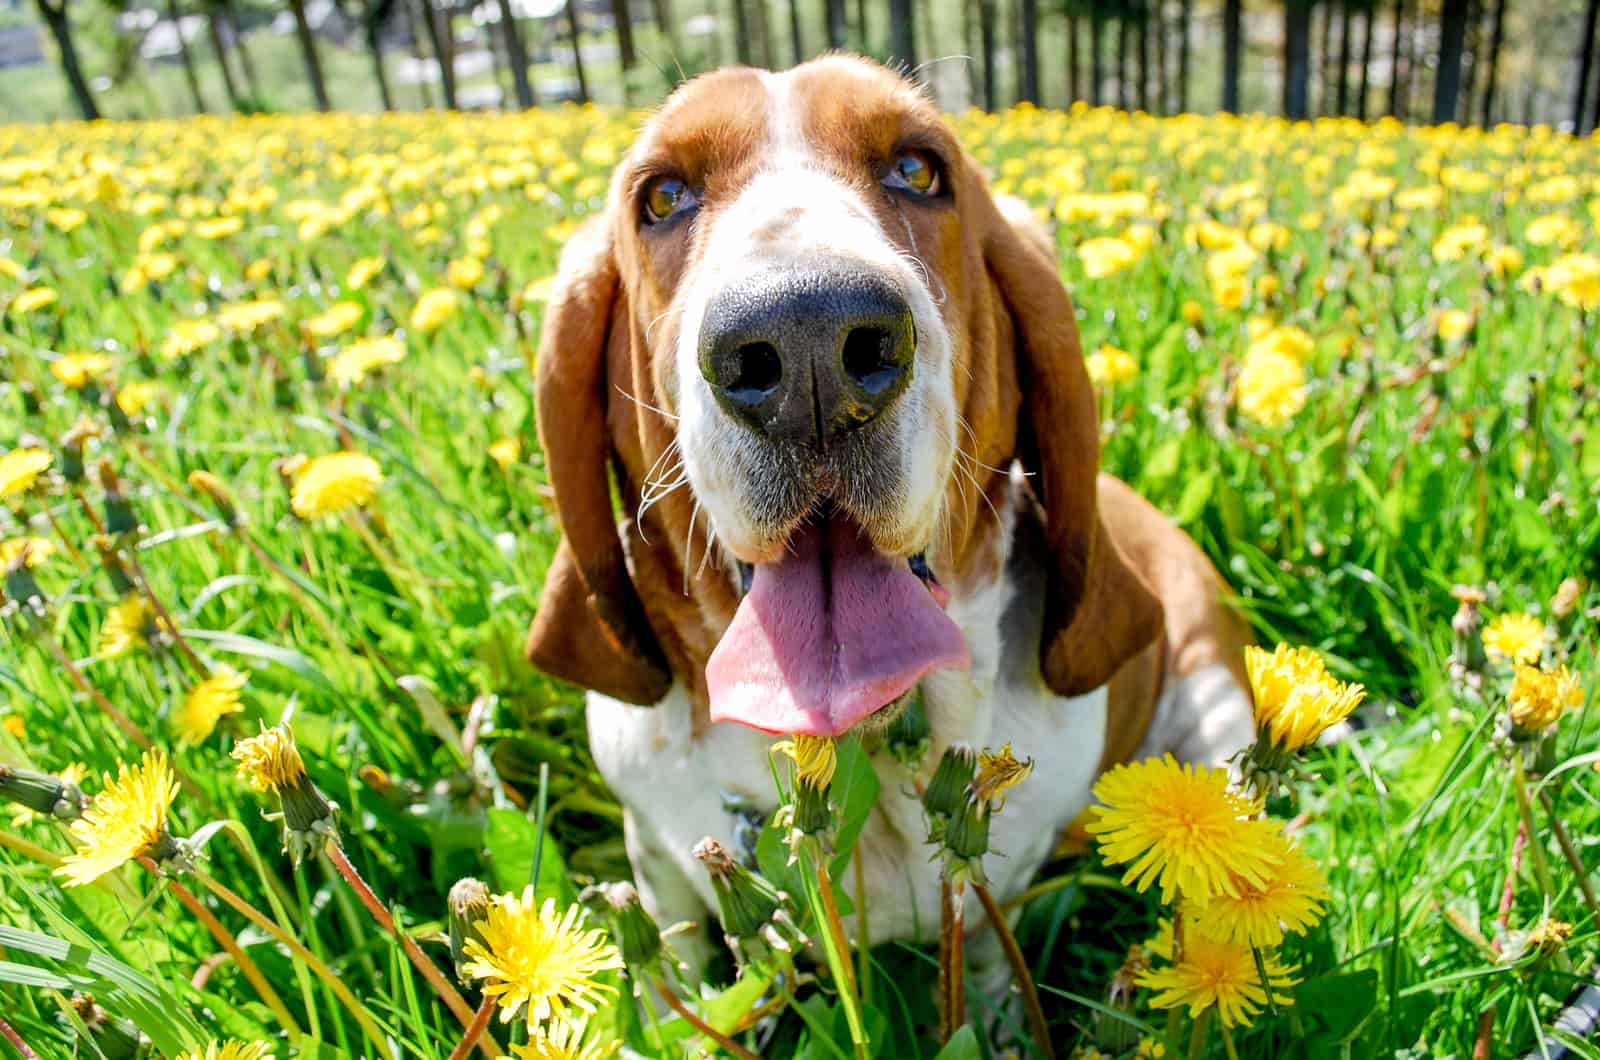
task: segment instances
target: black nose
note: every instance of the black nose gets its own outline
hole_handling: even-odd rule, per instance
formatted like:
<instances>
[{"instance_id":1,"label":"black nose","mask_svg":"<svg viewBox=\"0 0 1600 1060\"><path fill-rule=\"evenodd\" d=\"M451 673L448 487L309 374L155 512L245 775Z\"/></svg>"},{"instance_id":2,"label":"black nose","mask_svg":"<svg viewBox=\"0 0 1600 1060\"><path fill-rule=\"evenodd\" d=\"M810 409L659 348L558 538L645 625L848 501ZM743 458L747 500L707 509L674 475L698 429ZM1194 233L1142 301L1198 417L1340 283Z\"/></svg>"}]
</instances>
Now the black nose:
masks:
<instances>
[{"instance_id":1,"label":"black nose","mask_svg":"<svg viewBox=\"0 0 1600 1060\"><path fill-rule=\"evenodd\" d=\"M894 282L864 265L833 261L788 268L762 270L726 286L707 306L700 333L700 367L722 407L771 439L826 447L830 441L873 420L893 401L910 380L916 337L910 309Z\"/></svg>"}]
</instances>

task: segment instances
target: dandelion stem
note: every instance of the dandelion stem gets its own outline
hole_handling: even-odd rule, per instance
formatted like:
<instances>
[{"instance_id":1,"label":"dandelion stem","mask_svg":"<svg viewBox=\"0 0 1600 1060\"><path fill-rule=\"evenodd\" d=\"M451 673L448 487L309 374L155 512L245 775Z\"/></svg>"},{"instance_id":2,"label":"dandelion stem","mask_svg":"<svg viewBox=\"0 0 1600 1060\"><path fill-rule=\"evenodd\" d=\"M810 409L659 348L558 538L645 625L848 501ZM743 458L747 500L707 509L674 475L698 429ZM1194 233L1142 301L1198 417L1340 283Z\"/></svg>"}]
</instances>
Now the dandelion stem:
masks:
<instances>
[{"instance_id":1,"label":"dandelion stem","mask_svg":"<svg viewBox=\"0 0 1600 1060\"><path fill-rule=\"evenodd\" d=\"M129 718L116 707L98 688L88 681L79 668L74 664L51 634L45 629L42 620L34 623L36 632L58 664L81 690L90 696L97 706L123 733L143 750L153 750L154 746L148 736ZM194 783L174 766L175 770L187 788Z\"/></svg>"},{"instance_id":2,"label":"dandelion stem","mask_svg":"<svg viewBox=\"0 0 1600 1060\"><path fill-rule=\"evenodd\" d=\"M349 860L338 842L328 843L327 855L339 874L356 894L357 898L382 928L395 936L414 965L465 1027L470 1027L475 1015L459 992L409 935L405 933ZM487 1055L492 1055L492 1050L485 1050Z\"/></svg>"},{"instance_id":3,"label":"dandelion stem","mask_svg":"<svg viewBox=\"0 0 1600 1060\"><path fill-rule=\"evenodd\" d=\"M1229 1029L1226 1023L1219 1022L1219 1028L1226 1052L1229 1060L1240 1060Z\"/></svg>"},{"instance_id":4,"label":"dandelion stem","mask_svg":"<svg viewBox=\"0 0 1600 1060\"><path fill-rule=\"evenodd\" d=\"M859 995L863 1006L871 1005L870 927L868 915L868 899L864 871L864 859L858 851L852 856L855 892L858 960Z\"/></svg>"},{"instance_id":5,"label":"dandelion stem","mask_svg":"<svg viewBox=\"0 0 1600 1060\"><path fill-rule=\"evenodd\" d=\"M239 945L236 938L202 902L177 879L164 878L166 884L174 896L207 930L233 961L245 978L278 1020L288 1031L291 1039L297 1040L304 1034L282 999L264 976L260 969ZM159 879L163 878L155 862L147 857L139 857L139 864Z\"/></svg>"},{"instance_id":6,"label":"dandelion stem","mask_svg":"<svg viewBox=\"0 0 1600 1060\"><path fill-rule=\"evenodd\" d=\"M825 861L819 851L813 850L816 862L814 872L807 872L805 882L813 914L820 912L824 934L824 948L828 963L837 981L840 999L843 1006L858 1060L866 1060L868 1040L860 1010L860 1003L848 945Z\"/></svg>"},{"instance_id":7,"label":"dandelion stem","mask_svg":"<svg viewBox=\"0 0 1600 1060\"><path fill-rule=\"evenodd\" d=\"M60 540L77 565L87 569L88 565L83 555L75 546L63 528L48 504L42 507L48 519Z\"/></svg>"},{"instance_id":8,"label":"dandelion stem","mask_svg":"<svg viewBox=\"0 0 1600 1060\"><path fill-rule=\"evenodd\" d=\"M211 675L210 669L192 648L181 632L176 622L154 589L146 572L136 556L134 546L127 547L127 561L131 570L140 583L145 595L159 616L163 628L170 636L199 678L204 679Z\"/></svg>"},{"instance_id":9,"label":"dandelion stem","mask_svg":"<svg viewBox=\"0 0 1600 1060\"><path fill-rule=\"evenodd\" d=\"M1596 924L1600 924L1600 903L1589 877L1588 873L1564 823L1557 814L1552 800L1547 791L1541 790L1539 796L1563 854L1573 872L1586 904Z\"/></svg>"},{"instance_id":10,"label":"dandelion stem","mask_svg":"<svg viewBox=\"0 0 1600 1060\"><path fill-rule=\"evenodd\" d=\"M479 1042L488 1026L496 1007L496 999L486 996L475 1013L471 1022L465 1029L463 1036L449 1055L448 1060L464 1060Z\"/></svg>"},{"instance_id":11,"label":"dandelion stem","mask_svg":"<svg viewBox=\"0 0 1600 1060\"><path fill-rule=\"evenodd\" d=\"M1543 846L1534 825L1531 806L1526 787L1526 778L1520 752L1512 751L1513 787L1522 824L1528 834L1528 849L1531 854L1537 880L1546 903L1554 902L1556 894Z\"/></svg>"},{"instance_id":12,"label":"dandelion stem","mask_svg":"<svg viewBox=\"0 0 1600 1060\"><path fill-rule=\"evenodd\" d=\"M0 831L0 849L8 849L23 856L53 869L59 866L63 860L61 856L20 837L5 831Z\"/></svg>"},{"instance_id":13,"label":"dandelion stem","mask_svg":"<svg viewBox=\"0 0 1600 1060\"><path fill-rule=\"evenodd\" d=\"M1021 995L1037 1054L1049 1060L1055 1056L1037 991L1025 958L1005 916L986 884L974 881L974 888L1000 942Z\"/></svg>"},{"instance_id":14,"label":"dandelion stem","mask_svg":"<svg viewBox=\"0 0 1600 1060\"><path fill-rule=\"evenodd\" d=\"M388 1044L372 1017L339 976L305 946L248 902L223 884L203 872L192 870L192 875L227 904L286 947L298 958L306 963L317 976L330 988L356 1020L365 1035L378 1051L378 1055L388 1055Z\"/></svg>"},{"instance_id":15,"label":"dandelion stem","mask_svg":"<svg viewBox=\"0 0 1600 1060\"><path fill-rule=\"evenodd\" d=\"M1208 1007L1193 1021L1187 1055L1190 1060L1198 1060L1204 1054L1206 1041L1213 1009Z\"/></svg>"},{"instance_id":16,"label":"dandelion stem","mask_svg":"<svg viewBox=\"0 0 1600 1060\"><path fill-rule=\"evenodd\" d=\"M707 1023L682 1002L663 980L658 978L653 981L658 991L668 1006L699 1033L715 1042L721 1048L740 1060L760 1060L759 1056L720 1032Z\"/></svg>"},{"instance_id":17,"label":"dandelion stem","mask_svg":"<svg viewBox=\"0 0 1600 1060\"><path fill-rule=\"evenodd\" d=\"M24 1060L39 1060L39 1054L32 1050L13 1027L4 1019L0 1017L0 1033L18 1052Z\"/></svg>"}]
</instances>

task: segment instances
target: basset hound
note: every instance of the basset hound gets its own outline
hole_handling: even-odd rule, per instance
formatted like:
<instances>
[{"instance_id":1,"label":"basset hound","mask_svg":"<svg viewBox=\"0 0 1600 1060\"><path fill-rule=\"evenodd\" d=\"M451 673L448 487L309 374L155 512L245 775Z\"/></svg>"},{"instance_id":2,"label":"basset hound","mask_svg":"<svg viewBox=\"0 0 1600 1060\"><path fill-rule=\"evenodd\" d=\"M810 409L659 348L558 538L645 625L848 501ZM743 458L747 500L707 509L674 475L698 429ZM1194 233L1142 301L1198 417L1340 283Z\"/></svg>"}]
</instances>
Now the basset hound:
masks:
<instances>
[{"instance_id":1,"label":"basset hound","mask_svg":"<svg viewBox=\"0 0 1600 1060\"><path fill-rule=\"evenodd\" d=\"M883 793L859 841L875 941L938 936L938 878L915 789L951 742L990 748L1006 742L1037 765L994 820L986 869L998 897L1019 894L1086 803L1100 770L1159 751L1217 764L1252 739L1251 708L1241 661L1248 630L1224 602L1227 587L1194 542L1121 482L1100 472L1097 409L1052 243L1022 204L997 198L929 99L900 75L861 58L833 54L781 73L732 67L687 81L652 115L612 178L605 208L566 245L544 323L535 380L539 430L561 533L526 649L536 667L588 689L587 728L596 765L625 807L626 845L644 902L663 922L711 920L715 895L690 850L706 835L733 847L749 815L774 808L769 750L778 733L842 734L882 726L919 689L932 733L927 759L910 772L886 753L874 757ZM702 929L689 953L705 955L714 933Z\"/></svg>"}]
</instances>

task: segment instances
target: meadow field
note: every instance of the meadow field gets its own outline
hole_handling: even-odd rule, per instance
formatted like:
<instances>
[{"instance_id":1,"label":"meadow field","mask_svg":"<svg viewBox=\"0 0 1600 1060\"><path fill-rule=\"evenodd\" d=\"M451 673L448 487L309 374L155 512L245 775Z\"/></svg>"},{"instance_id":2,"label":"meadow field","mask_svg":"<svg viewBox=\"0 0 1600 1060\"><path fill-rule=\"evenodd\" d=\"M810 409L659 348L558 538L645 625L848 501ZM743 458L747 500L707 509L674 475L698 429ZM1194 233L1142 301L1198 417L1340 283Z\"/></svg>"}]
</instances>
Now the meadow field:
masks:
<instances>
[{"instance_id":1,"label":"meadow field","mask_svg":"<svg viewBox=\"0 0 1600 1060\"><path fill-rule=\"evenodd\" d=\"M968 1030L941 1045L938 947L856 946L826 913L850 896L849 837L872 801L866 755L853 740L824 751L840 828L802 837L797 852L832 870L837 896L785 879L784 912L741 870L728 874L760 908L739 953L689 982L620 889L581 890L628 877L618 807L588 759L580 694L529 669L521 645L557 535L533 422L530 367L559 246L601 199L638 116L570 107L513 115L346 115L0 127L0 797L0 967L0 1057L457 1057L467 1024L493 1017L478 1054L944 1058L1044 1054L1020 1001L967 992ZM1561 1011L1593 979L1600 946L1600 720L1596 716L1600 543L1600 144L1537 128L1481 130L1022 109L951 117L992 180L1051 219L1103 412L1104 461L1194 535L1230 581L1262 644L1307 649L1256 661L1264 727L1239 792L1220 774L1124 773L1100 791L1109 808L1072 838L1020 903L1014 931L1057 1057L1600 1056ZM1216 856L1249 824L1300 876L1257 880L1255 918L1215 911L1251 897L1237 875L1182 872L1207 849L1173 849L1183 797L1215 810ZM1001 757L987 756L966 808L998 813ZM785 876L779 826L768 826L757 867ZM805 935L827 959L797 964L784 949ZM1353 708L1336 741L1309 738ZM818 773L800 760L794 792Z\"/></svg>"}]
</instances>

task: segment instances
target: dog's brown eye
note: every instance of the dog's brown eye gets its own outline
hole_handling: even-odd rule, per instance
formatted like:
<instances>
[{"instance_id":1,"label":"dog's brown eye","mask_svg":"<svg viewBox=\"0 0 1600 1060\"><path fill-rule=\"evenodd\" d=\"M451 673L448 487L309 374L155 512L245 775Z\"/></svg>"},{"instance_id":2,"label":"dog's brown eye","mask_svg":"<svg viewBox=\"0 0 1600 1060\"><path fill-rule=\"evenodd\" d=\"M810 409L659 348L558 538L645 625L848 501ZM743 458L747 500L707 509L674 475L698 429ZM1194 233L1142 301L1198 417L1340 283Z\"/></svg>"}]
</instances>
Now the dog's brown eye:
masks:
<instances>
[{"instance_id":1,"label":"dog's brown eye","mask_svg":"<svg viewBox=\"0 0 1600 1060\"><path fill-rule=\"evenodd\" d=\"M919 196L929 197L938 195L943 188L937 163L929 153L914 149L909 149L897 154L884 181L888 186L907 191Z\"/></svg>"},{"instance_id":2,"label":"dog's brown eye","mask_svg":"<svg viewBox=\"0 0 1600 1060\"><path fill-rule=\"evenodd\" d=\"M695 203L694 194L682 180L676 177L665 176L656 178L648 185L644 198L645 223L654 224L665 221L687 209Z\"/></svg>"}]
</instances>

